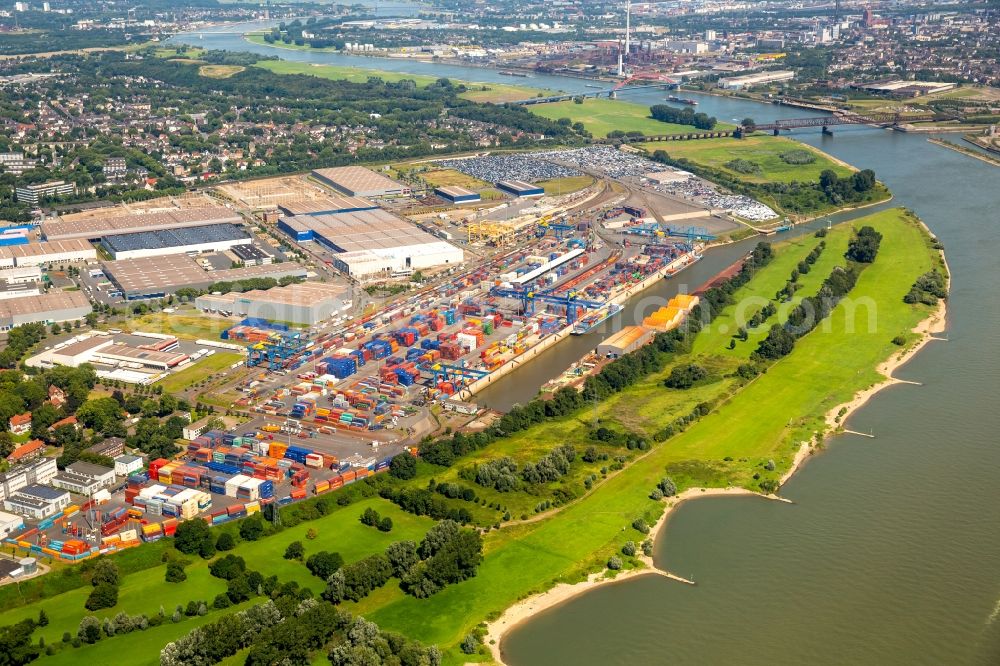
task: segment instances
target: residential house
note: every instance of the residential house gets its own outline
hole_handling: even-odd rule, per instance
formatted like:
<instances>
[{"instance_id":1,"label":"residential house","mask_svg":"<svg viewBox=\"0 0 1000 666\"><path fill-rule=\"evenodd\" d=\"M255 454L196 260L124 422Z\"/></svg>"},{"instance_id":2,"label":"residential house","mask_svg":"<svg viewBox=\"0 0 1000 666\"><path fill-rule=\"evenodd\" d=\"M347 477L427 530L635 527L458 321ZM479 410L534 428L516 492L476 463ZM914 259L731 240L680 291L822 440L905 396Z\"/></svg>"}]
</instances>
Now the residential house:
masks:
<instances>
[{"instance_id":1,"label":"residential house","mask_svg":"<svg viewBox=\"0 0 1000 666\"><path fill-rule=\"evenodd\" d=\"M32 416L30 412L24 413L10 417L9 422L9 431L15 435L20 435L28 433L31 430Z\"/></svg>"}]
</instances>

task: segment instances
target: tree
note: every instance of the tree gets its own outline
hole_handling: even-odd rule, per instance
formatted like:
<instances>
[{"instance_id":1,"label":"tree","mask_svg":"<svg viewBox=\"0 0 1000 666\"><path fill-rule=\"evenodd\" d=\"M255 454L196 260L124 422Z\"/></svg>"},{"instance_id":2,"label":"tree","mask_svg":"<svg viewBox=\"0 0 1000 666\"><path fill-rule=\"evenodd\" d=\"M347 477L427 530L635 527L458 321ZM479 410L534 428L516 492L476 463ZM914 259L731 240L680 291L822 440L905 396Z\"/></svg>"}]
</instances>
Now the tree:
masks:
<instances>
[{"instance_id":1,"label":"tree","mask_svg":"<svg viewBox=\"0 0 1000 666\"><path fill-rule=\"evenodd\" d=\"M387 533L391 531L393 527L393 522L390 517L386 516L379 521L378 526L379 531Z\"/></svg>"},{"instance_id":2,"label":"tree","mask_svg":"<svg viewBox=\"0 0 1000 666\"><path fill-rule=\"evenodd\" d=\"M469 634L462 640L460 647L463 653L468 654L475 654L478 648L479 642L477 638L474 634Z\"/></svg>"},{"instance_id":3,"label":"tree","mask_svg":"<svg viewBox=\"0 0 1000 666\"><path fill-rule=\"evenodd\" d=\"M343 567L344 561L341 555L337 552L320 551L309 557L306 561L306 566L312 575L316 576L322 580L327 580L334 573Z\"/></svg>"},{"instance_id":4,"label":"tree","mask_svg":"<svg viewBox=\"0 0 1000 666\"><path fill-rule=\"evenodd\" d=\"M408 453L402 453L392 458L389 471L391 475L402 480L408 480L416 477L417 469L416 458Z\"/></svg>"},{"instance_id":5,"label":"tree","mask_svg":"<svg viewBox=\"0 0 1000 666\"><path fill-rule=\"evenodd\" d=\"M99 558L95 563L91 579L91 584L95 586L105 584L117 587L120 581L120 575L118 567L112 560L104 558Z\"/></svg>"},{"instance_id":6,"label":"tree","mask_svg":"<svg viewBox=\"0 0 1000 666\"><path fill-rule=\"evenodd\" d=\"M874 261L879 249L880 243L882 239L882 235L870 226L866 225L857 231L856 235L850 240L848 250L846 256L853 261L861 263L870 263Z\"/></svg>"},{"instance_id":7,"label":"tree","mask_svg":"<svg viewBox=\"0 0 1000 666\"><path fill-rule=\"evenodd\" d=\"M665 497L672 497L676 495L677 491L676 485L670 477L665 477L658 483L657 488L662 492Z\"/></svg>"},{"instance_id":8,"label":"tree","mask_svg":"<svg viewBox=\"0 0 1000 666\"><path fill-rule=\"evenodd\" d=\"M264 534L264 524L262 520L257 514L242 521L239 530L241 538L247 541L256 541Z\"/></svg>"},{"instance_id":9,"label":"tree","mask_svg":"<svg viewBox=\"0 0 1000 666\"><path fill-rule=\"evenodd\" d=\"M97 617L91 616L86 616L81 619L78 629L77 637L85 643L92 644L98 641L101 637L101 626L100 621Z\"/></svg>"},{"instance_id":10,"label":"tree","mask_svg":"<svg viewBox=\"0 0 1000 666\"><path fill-rule=\"evenodd\" d=\"M304 556L304 547L301 541L292 541L287 547L284 554L284 559L301 561Z\"/></svg>"},{"instance_id":11,"label":"tree","mask_svg":"<svg viewBox=\"0 0 1000 666\"><path fill-rule=\"evenodd\" d=\"M232 580L242 575L246 572L246 562L242 557L232 554L228 554L210 563L209 568L212 576L226 580Z\"/></svg>"},{"instance_id":12,"label":"tree","mask_svg":"<svg viewBox=\"0 0 1000 666\"><path fill-rule=\"evenodd\" d=\"M40 609L37 621L38 627L44 627L49 625L49 619L44 609Z\"/></svg>"},{"instance_id":13,"label":"tree","mask_svg":"<svg viewBox=\"0 0 1000 666\"><path fill-rule=\"evenodd\" d=\"M94 587L85 603L85 608L89 610L98 610L115 606L118 599L118 587L105 583L101 583Z\"/></svg>"},{"instance_id":14,"label":"tree","mask_svg":"<svg viewBox=\"0 0 1000 666\"><path fill-rule=\"evenodd\" d=\"M177 583L185 581L187 577L185 572L183 563L177 560L172 560L167 563L165 577L165 581L171 583Z\"/></svg>"},{"instance_id":15,"label":"tree","mask_svg":"<svg viewBox=\"0 0 1000 666\"><path fill-rule=\"evenodd\" d=\"M215 546L218 551L225 552L233 550L236 544L235 540L230 532L222 532L216 541Z\"/></svg>"},{"instance_id":16,"label":"tree","mask_svg":"<svg viewBox=\"0 0 1000 666\"><path fill-rule=\"evenodd\" d=\"M412 541L400 541L390 544L386 549L385 554L393 569L393 575L398 578L402 578L419 560L416 549L416 544Z\"/></svg>"},{"instance_id":17,"label":"tree","mask_svg":"<svg viewBox=\"0 0 1000 666\"><path fill-rule=\"evenodd\" d=\"M87 427L98 432L106 432L120 421L122 414L122 409L118 402L109 396L85 401L77 411L76 415L79 421Z\"/></svg>"},{"instance_id":18,"label":"tree","mask_svg":"<svg viewBox=\"0 0 1000 666\"><path fill-rule=\"evenodd\" d=\"M749 131L753 131L756 126L755 120L750 117L745 117L741 122L741 126L745 129Z\"/></svg>"},{"instance_id":19,"label":"tree","mask_svg":"<svg viewBox=\"0 0 1000 666\"><path fill-rule=\"evenodd\" d=\"M37 659L41 652L40 647L32 644L31 636L35 626L31 619L26 619L17 623L0 628L0 666L21 666Z\"/></svg>"},{"instance_id":20,"label":"tree","mask_svg":"<svg viewBox=\"0 0 1000 666\"><path fill-rule=\"evenodd\" d=\"M200 554L205 549L204 543L212 544L214 552L214 541L211 529L204 520L197 518L184 521L177 526L174 538L174 547L179 551L186 554Z\"/></svg>"},{"instance_id":21,"label":"tree","mask_svg":"<svg viewBox=\"0 0 1000 666\"><path fill-rule=\"evenodd\" d=\"M381 517L379 513L375 509L368 507L363 512L359 519L362 524L369 526L376 526L379 524Z\"/></svg>"}]
</instances>

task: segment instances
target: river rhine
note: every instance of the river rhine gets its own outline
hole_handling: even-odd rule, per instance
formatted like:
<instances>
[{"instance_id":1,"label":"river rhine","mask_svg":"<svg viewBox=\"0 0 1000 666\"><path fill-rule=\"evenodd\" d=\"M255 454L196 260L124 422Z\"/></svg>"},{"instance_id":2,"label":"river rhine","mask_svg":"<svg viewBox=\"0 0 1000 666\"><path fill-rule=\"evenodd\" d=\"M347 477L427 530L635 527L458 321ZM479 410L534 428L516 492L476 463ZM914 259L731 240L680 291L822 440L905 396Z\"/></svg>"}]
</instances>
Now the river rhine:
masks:
<instances>
[{"instance_id":1,"label":"river rhine","mask_svg":"<svg viewBox=\"0 0 1000 666\"><path fill-rule=\"evenodd\" d=\"M692 587L650 575L598 589L542 614L514 630L503 644L505 659L511 666L636 664L899 665L1000 665L1000 390L1000 168L927 143L926 136L852 127L822 138L817 130L799 130L794 136L856 166L873 169L895 194L894 204L912 208L944 242L953 277L946 342L932 342L896 375L922 385L899 385L881 392L850 419L850 429L875 433L875 440L847 435L829 440L827 451L812 459L780 490L794 505L749 498L712 498L688 503L673 514L655 549L659 565L698 582ZM345 64L478 81L512 82L494 71L425 63L276 50L248 44L235 35L186 36L185 41L201 46L270 53L297 60ZM527 388L513 396L522 400L610 332L611 328L561 344L482 396L487 405L510 404L513 384ZM703 96L699 108L723 120L752 116L758 121L806 115L802 110ZM638 300L669 296L686 283L692 289L745 250L733 247L710 252L699 265L641 295ZM587 90L580 79L538 77L514 82L578 92ZM646 104L662 100L662 92L633 93L626 98ZM632 319L636 308L629 306L621 319Z\"/></svg>"}]
</instances>

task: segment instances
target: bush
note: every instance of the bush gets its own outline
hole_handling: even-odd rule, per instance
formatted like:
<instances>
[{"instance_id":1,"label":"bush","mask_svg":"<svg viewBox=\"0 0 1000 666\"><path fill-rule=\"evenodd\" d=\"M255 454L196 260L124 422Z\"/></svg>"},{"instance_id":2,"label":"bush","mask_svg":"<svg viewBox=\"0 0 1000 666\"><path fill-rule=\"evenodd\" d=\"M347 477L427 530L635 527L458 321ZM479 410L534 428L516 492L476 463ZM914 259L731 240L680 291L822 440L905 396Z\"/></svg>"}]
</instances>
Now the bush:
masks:
<instances>
[{"instance_id":1,"label":"bush","mask_svg":"<svg viewBox=\"0 0 1000 666\"><path fill-rule=\"evenodd\" d=\"M215 546L218 552L226 552L235 548L236 542L232 535L228 532L222 532L216 541Z\"/></svg>"},{"instance_id":2,"label":"bush","mask_svg":"<svg viewBox=\"0 0 1000 666\"><path fill-rule=\"evenodd\" d=\"M632 527L641 533L646 534L651 530L644 519L640 517L633 521Z\"/></svg>"},{"instance_id":3,"label":"bush","mask_svg":"<svg viewBox=\"0 0 1000 666\"><path fill-rule=\"evenodd\" d=\"M795 165L804 165L814 163L816 160L816 156L810 151L799 149L788 151L780 154L781 159L788 164Z\"/></svg>"},{"instance_id":4,"label":"bush","mask_svg":"<svg viewBox=\"0 0 1000 666\"><path fill-rule=\"evenodd\" d=\"M99 619L93 616L86 616L81 619L78 629L77 639L90 644L97 642L101 637L101 624Z\"/></svg>"},{"instance_id":5,"label":"bush","mask_svg":"<svg viewBox=\"0 0 1000 666\"><path fill-rule=\"evenodd\" d=\"M393 522L390 517L384 517L378 522L378 527L379 531L387 533L391 531L393 527Z\"/></svg>"},{"instance_id":6,"label":"bush","mask_svg":"<svg viewBox=\"0 0 1000 666\"><path fill-rule=\"evenodd\" d=\"M184 565L181 561L173 560L167 563L165 577L165 581L169 583L179 583L185 581L187 577L184 569Z\"/></svg>"},{"instance_id":7,"label":"bush","mask_svg":"<svg viewBox=\"0 0 1000 666\"><path fill-rule=\"evenodd\" d=\"M688 364L679 366L673 368L668 378L664 381L664 385L669 388L680 389L687 389L692 387L696 383L706 378L708 374L704 368L696 364Z\"/></svg>"},{"instance_id":8,"label":"bush","mask_svg":"<svg viewBox=\"0 0 1000 666\"><path fill-rule=\"evenodd\" d=\"M665 497L671 497L677 494L677 490L676 485L671 478L665 477L657 484L657 488L662 492Z\"/></svg>"},{"instance_id":9,"label":"bush","mask_svg":"<svg viewBox=\"0 0 1000 666\"><path fill-rule=\"evenodd\" d=\"M381 519L380 514L375 509L368 507L363 512L359 519L362 524L373 527L378 526Z\"/></svg>"},{"instance_id":10,"label":"bush","mask_svg":"<svg viewBox=\"0 0 1000 666\"><path fill-rule=\"evenodd\" d=\"M232 604L228 596L224 593L219 593L213 601L213 608L218 609L222 609L229 608Z\"/></svg>"},{"instance_id":11,"label":"bush","mask_svg":"<svg viewBox=\"0 0 1000 666\"><path fill-rule=\"evenodd\" d=\"M899 346L904 346L906 343L906 338L901 335L896 335L892 340L892 344Z\"/></svg>"},{"instance_id":12,"label":"bush","mask_svg":"<svg viewBox=\"0 0 1000 666\"><path fill-rule=\"evenodd\" d=\"M620 570L623 565L621 558L617 556L612 556L607 563L607 568L610 570Z\"/></svg>"},{"instance_id":13,"label":"bush","mask_svg":"<svg viewBox=\"0 0 1000 666\"><path fill-rule=\"evenodd\" d=\"M745 159L734 159L724 164L725 167L742 174L753 174L760 173L762 170L759 164Z\"/></svg>"},{"instance_id":14,"label":"bush","mask_svg":"<svg viewBox=\"0 0 1000 666\"><path fill-rule=\"evenodd\" d=\"M469 634L462 640L460 647L464 654L475 654L478 649L479 641L474 634Z\"/></svg>"},{"instance_id":15,"label":"bush","mask_svg":"<svg viewBox=\"0 0 1000 666\"><path fill-rule=\"evenodd\" d=\"M101 583L94 588L85 603L85 608L89 610L96 610L114 607L117 603L118 599L118 587L106 583Z\"/></svg>"},{"instance_id":16,"label":"bush","mask_svg":"<svg viewBox=\"0 0 1000 666\"><path fill-rule=\"evenodd\" d=\"M301 561L304 556L304 547L301 541L293 541L287 546L283 558L289 560L297 560Z\"/></svg>"},{"instance_id":17,"label":"bush","mask_svg":"<svg viewBox=\"0 0 1000 666\"><path fill-rule=\"evenodd\" d=\"M628 557L633 557L636 553L636 546L634 542L630 540L626 542L622 548L622 554Z\"/></svg>"}]
</instances>

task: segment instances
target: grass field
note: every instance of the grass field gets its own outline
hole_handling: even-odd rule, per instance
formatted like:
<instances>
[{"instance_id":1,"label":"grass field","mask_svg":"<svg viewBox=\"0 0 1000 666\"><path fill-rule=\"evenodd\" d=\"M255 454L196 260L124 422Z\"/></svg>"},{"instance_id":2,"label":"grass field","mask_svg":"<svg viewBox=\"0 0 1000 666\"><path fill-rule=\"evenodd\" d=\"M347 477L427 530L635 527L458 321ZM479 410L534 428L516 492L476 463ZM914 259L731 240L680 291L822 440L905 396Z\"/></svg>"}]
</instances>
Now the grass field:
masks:
<instances>
[{"instance_id":1,"label":"grass field","mask_svg":"<svg viewBox=\"0 0 1000 666\"><path fill-rule=\"evenodd\" d=\"M314 64L281 60L275 61L259 61L255 66L280 74L305 74L333 80L346 80L359 83L367 82L370 77L377 77L386 82L395 83L404 80L413 80L418 87L424 87L437 81L439 77L420 75L358 67ZM459 96L473 101L499 103L543 95L555 94L555 91L541 90L537 88L503 84L467 82L452 80L456 85L463 83L470 89Z\"/></svg>"},{"instance_id":2,"label":"grass field","mask_svg":"<svg viewBox=\"0 0 1000 666\"><path fill-rule=\"evenodd\" d=\"M542 186L546 194L556 196L577 191L590 186L594 183L594 178L585 174L580 176L571 176L538 182L538 185Z\"/></svg>"},{"instance_id":3,"label":"grass field","mask_svg":"<svg viewBox=\"0 0 1000 666\"><path fill-rule=\"evenodd\" d=\"M526 107L533 113L552 120L568 118L573 122L582 122L587 130L597 137L606 137L610 131L619 130L626 132L639 131L647 135L676 134L694 131L692 126L661 122L649 117L649 106L627 102L605 99L587 99L581 104L576 104L573 100L533 105ZM716 130L732 129L732 125L718 123Z\"/></svg>"},{"instance_id":4,"label":"grass field","mask_svg":"<svg viewBox=\"0 0 1000 666\"><path fill-rule=\"evenodd\" d=\"M442 169L423 164L419 165L404 165L397 166L394 170L401 174L411 174L420 177L431 187L457 186L472 190L478 190L489 186L489 184L476 178L462 173L454 169Z\"/></svg>"},{"instance_id":5,"label":"grass field","mask_svg":"<svg viewBox=\"0 0 1000 666\"><path fill-rule=\"evenodd\" d=\"M774 182L816 182L824 169L831 169L841 176L849 176L853 170L836 162L820 150L786 137L760 136L750 136L743 139L725 138L693 141L651 142L641 146L649 153L662 149L674 158L684 158L706 166L719 169L740 179L755 183ZM816 157L815 161L809 164L799 165L790 164L781 159L782 154L803 149ZM724 166L729 162L737 159L747 160L760 166L760 171L752 174L741 173Z\"/></svg>"},{"instance_id":6,"label":"grass field","mask_svg":"<svg viewBox=\"0 0 1000 666\"><path fill-rule=\"evenodd\" d=\"M204 316L192 309L176 311L172 313L154 312L131 318L121 329L129 331L140 331L173 335L179 338L193 340L202 339L219 340L222 332L232 327L234 322L220 318Z\"/></svg>"},{"instance_id":7,"label":"grass field","mask_svg":"<svg viewBox=\"0 0 1000 666\"><path fill-rule=\"evenodd\" d=\"M698 335L690 354L675 357L670 365L695 360L719 375L689 391L667 390L661 383L668 367L596 407L602 423L648 431L689 410L694 403L729 395L714 411L643 455L633 451L634 462L595 485L588 495L537 521L515 524L485 534L485 558L476 577L422 600L404 595L393 581L350 609L386 628L451 650L448 663L462 663L455 646L477 624L519 600L560 580L575 581L599 567L627 540L641 541L643 536L629 525L637 516L656 517L664 507L647 496L658 479L670 474L680 487L740 485L755 488L754 471L772 479L787 469L799 444L821 431L823 414L880 378L874 368L898 349L891 341L898 334L913 340L909 332L929 311L927 307L906 305L902 300L917 276L940 264L921 225L907 212L895 208L851 222L855 227L870 223L883 234L879 258L862 272L855 289L835 308L828 322L796 342L794 351L742 388L724 373L742 361L756 344L753 337L732 351L725 349L740 306L728 307L711 326ZM316 541L303 541L308 554L323 548L340 551L350 562L399 539L418 539L433 521L405 514L380 498L369 498L252 544L240 544L236 550L254 569L319 588L301 564L281 559L285 547L311 527L319 531ZM421 474L410 483L423 486L432 474L437 481L453 480L471 463L504 455L533 460L557 444L572 442L582 449L593 414L588 410L575 416L536 426L469 456L448 470L421 465ZM175 586L163 582L164 564L124 578L120 607L108 611L155 612L161 602L167 610L178 600L209 598L220 583L205 576L207 564L199 560L188 566L189 581ZM180 633L176 624L147 633L118 637L71 652L83 664L104 659L124 665L153 663L161 644ZM818 244L818 238L805 237L777 246L775 259L735 294L737 302L753 298L748 314L764 304L785 281L792 267ZM79 621L87 590L76 590L0 614L1 625L47 610L52 623L41 632L49 642ZM826 248L811 272L801 277L802 293L813 295L833 266L842 265L850 228L838 226L826 236ZM395 527L388 535L359 524L358 516L368 505L393 519ZM539 497L530 493L490 494L475 488L481 498L528 506ZM576 483L586 467L574 464L569 483ZM774 459L777 469L764 472L763 462ZM65 652L39 662L68 659Z\"/></svg>"},{"instance_id":8,"label":"grass field","mask_svg":"<svg viewBox=\"0 0 1000 666\"><path fill-rule=\"evenodd\" d=\"M245 67L236 65L204 65L199 68L199 75L209 78L222 79L228 78L245 70Z\"/></svg>"},{"instance_id":9,"label":"grass field","mask_svg":"<svg viewBox=\"0 0 1000 666\"><path fill-rule=\"evenodd\" d=\"M224 370L243 359L243 355L237 353L217 350L215 353L198 361L192 365L177 372L171 374L158 383L166 393L174 394L183 391L204 380L209 376Z\"/></svg>"}]
</instances>

